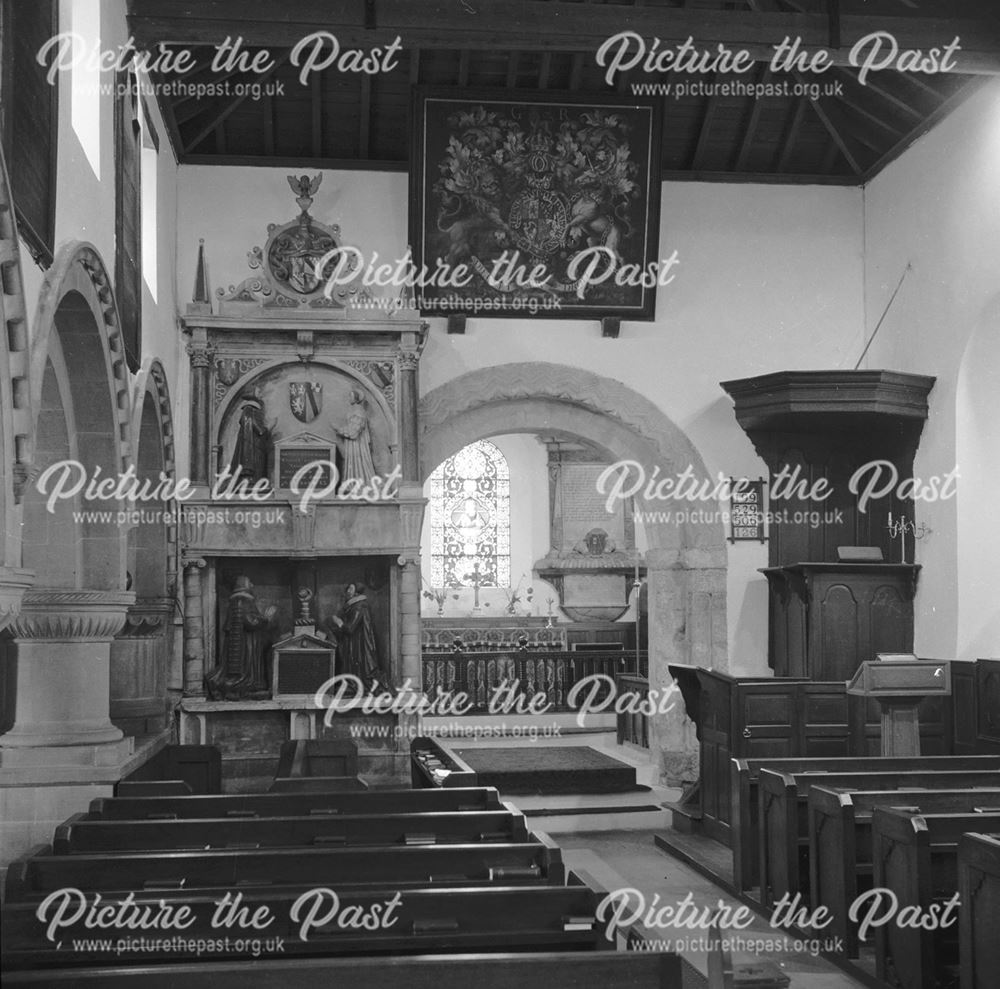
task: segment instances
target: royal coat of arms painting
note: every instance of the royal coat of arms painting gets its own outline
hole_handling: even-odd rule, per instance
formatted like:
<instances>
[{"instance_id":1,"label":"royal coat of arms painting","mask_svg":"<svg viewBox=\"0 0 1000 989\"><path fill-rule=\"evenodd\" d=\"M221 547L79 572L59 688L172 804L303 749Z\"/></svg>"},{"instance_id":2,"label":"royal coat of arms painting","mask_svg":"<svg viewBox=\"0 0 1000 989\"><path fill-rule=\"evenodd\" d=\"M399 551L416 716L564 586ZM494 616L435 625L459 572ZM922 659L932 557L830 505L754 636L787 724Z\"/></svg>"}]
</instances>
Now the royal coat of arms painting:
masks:
<instances>
[{"instance_id":1,"label":"royal coat of arms painting","mask_svg":"<svg viewBox=\"0 0 1000 989\"><path fill-rule=\"evenodd\" d=\"M661 108L655 101L627 97L617 101L577 94L522 93L514 90L461 91L420 88L415 94L411 180L410 231L418 305L426 314L505 317L653 319L658 270Z\"/></svg>"}]
</instances>

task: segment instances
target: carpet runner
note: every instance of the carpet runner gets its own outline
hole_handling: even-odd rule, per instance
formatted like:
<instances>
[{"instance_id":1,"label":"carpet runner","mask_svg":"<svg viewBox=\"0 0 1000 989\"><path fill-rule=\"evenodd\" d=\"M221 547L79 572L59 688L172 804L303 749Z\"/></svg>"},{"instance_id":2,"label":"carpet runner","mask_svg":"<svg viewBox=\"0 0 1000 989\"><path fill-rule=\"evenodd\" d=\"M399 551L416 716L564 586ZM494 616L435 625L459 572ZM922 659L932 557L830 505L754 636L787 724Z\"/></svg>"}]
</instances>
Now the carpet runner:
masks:
<instances>
[{"instance_id":1,"label":"carpet runner","mask_svg":"<svg viewBox=\"0 0 1000 989\"><path fill-rule=\"evenodd\" d=\"M477 773L479 785L496 787L502 794L581 794L630 792L638 789L634 767L588 747L538 747L457 749L455 753Z\"/></svg>"}]
</instances>

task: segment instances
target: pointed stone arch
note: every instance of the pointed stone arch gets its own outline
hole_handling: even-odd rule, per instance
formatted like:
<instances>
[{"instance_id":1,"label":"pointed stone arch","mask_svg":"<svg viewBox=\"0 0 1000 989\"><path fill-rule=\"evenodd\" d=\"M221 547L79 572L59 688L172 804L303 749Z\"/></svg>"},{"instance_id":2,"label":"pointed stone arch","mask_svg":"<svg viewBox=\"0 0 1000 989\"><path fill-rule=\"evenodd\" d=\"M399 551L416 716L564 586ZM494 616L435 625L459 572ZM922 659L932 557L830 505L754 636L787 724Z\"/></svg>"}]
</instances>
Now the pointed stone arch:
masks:
<instances>
[{"instance_id":1,"label":"pointed stone arch","mask_svg":"<svg viewBox=\"0 0 1000 989\"><path fill-rule=\"evenodd\" d=\"M605 450L612 461L629 461L648 479L673 477L688 469L697 482L712 481L700 453L683 431L655 404L619 381L570 366L537 362L492 366L461 375L427 393L420 402L421 476L426 479L435 466L470 442L502 433L557 433L582 439ZM699 503L696 507L644 497L643 488L636 493L637 508L663 512L658 521L647 521L650 627L650 686L663 694L672 682L667 665L677 662L724 670L728 669L726 621L726 540L716 503ZM693 728L678 701L671 713L653 718L651 750L665 780L695 778L696 749ZM677 508L705 507L705 518L676 524Z\"/></svg>"}]
</instances>

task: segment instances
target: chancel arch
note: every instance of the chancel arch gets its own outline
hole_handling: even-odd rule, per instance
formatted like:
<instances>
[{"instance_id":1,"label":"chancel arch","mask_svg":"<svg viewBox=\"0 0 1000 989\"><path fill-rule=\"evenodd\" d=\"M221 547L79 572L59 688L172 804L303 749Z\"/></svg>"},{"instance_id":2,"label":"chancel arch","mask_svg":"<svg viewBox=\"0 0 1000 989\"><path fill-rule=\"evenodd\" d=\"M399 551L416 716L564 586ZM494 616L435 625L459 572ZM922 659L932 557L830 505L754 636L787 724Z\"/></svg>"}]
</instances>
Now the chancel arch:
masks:
<instances>
[{"instance_id":1,"label":"chancel arch","mask_svg":"<svg viewBox=\"0 0 1000 989\"><path fill-rule=\"evenodd\" d=\"M464 374L426 394L420 402L421 472L425 480L434 468L471 442L504 433L529 433L576 438L603 451L609 464L629 460L648 477L673 478L688 469L698 481L710 480L703 459L686 435L653 403L615 380L563 365L534 363L502 365ZM672 681L667 665L676 661L725 671L727 665L725 584L726 548L721 518L708 511L708 520L675 522L675 516L648 516L644 526L648 544L650 687L665 693ZM679 701L670 713L652 719L651 750L665 779L678 779L690 773L695 756L693 730L684 724L683 707ZM713 509L715 502L671 503L646 498L642 489L635 494L637 510L658 512L681 506Z\"/></svg>"}]
</instances>

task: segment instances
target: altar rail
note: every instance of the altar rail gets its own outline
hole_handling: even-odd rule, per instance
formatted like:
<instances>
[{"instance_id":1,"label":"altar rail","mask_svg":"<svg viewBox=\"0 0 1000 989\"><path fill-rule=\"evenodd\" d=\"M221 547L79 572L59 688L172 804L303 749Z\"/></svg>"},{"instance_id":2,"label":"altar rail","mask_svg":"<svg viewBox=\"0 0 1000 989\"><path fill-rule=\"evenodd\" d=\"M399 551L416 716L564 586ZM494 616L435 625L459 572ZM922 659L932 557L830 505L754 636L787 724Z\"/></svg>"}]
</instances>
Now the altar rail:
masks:
<instances>
[{"instance_id":1,"label":"altar rail","mask_svg":"<svg viewBox=\"0 0 1000 989\"><path fill-rule=\"evenodd\" d=\"M636 655L619 650L597 651L562 651L527 651L465 654L457 652L445 653L424 653L422 660L424 693L432 700L442 694L451 695L461 694L468 699L468 715L491 713L524 713L528 701L537 695L543 695L549 712L566 712L576 710L568 704L572 687L586 678L598 674L614 680L618 675L635 667ZM601 704L612 691L608 683L595 696L594 704ZM490 712L490 702L505 685L500 695L503 701ZM639 660L644 669L647 661L644 654ZM589 696L590 691L584 690L580 696ZM536 711L542 703L536 702Z\"/></svg>"}]
</instances>

